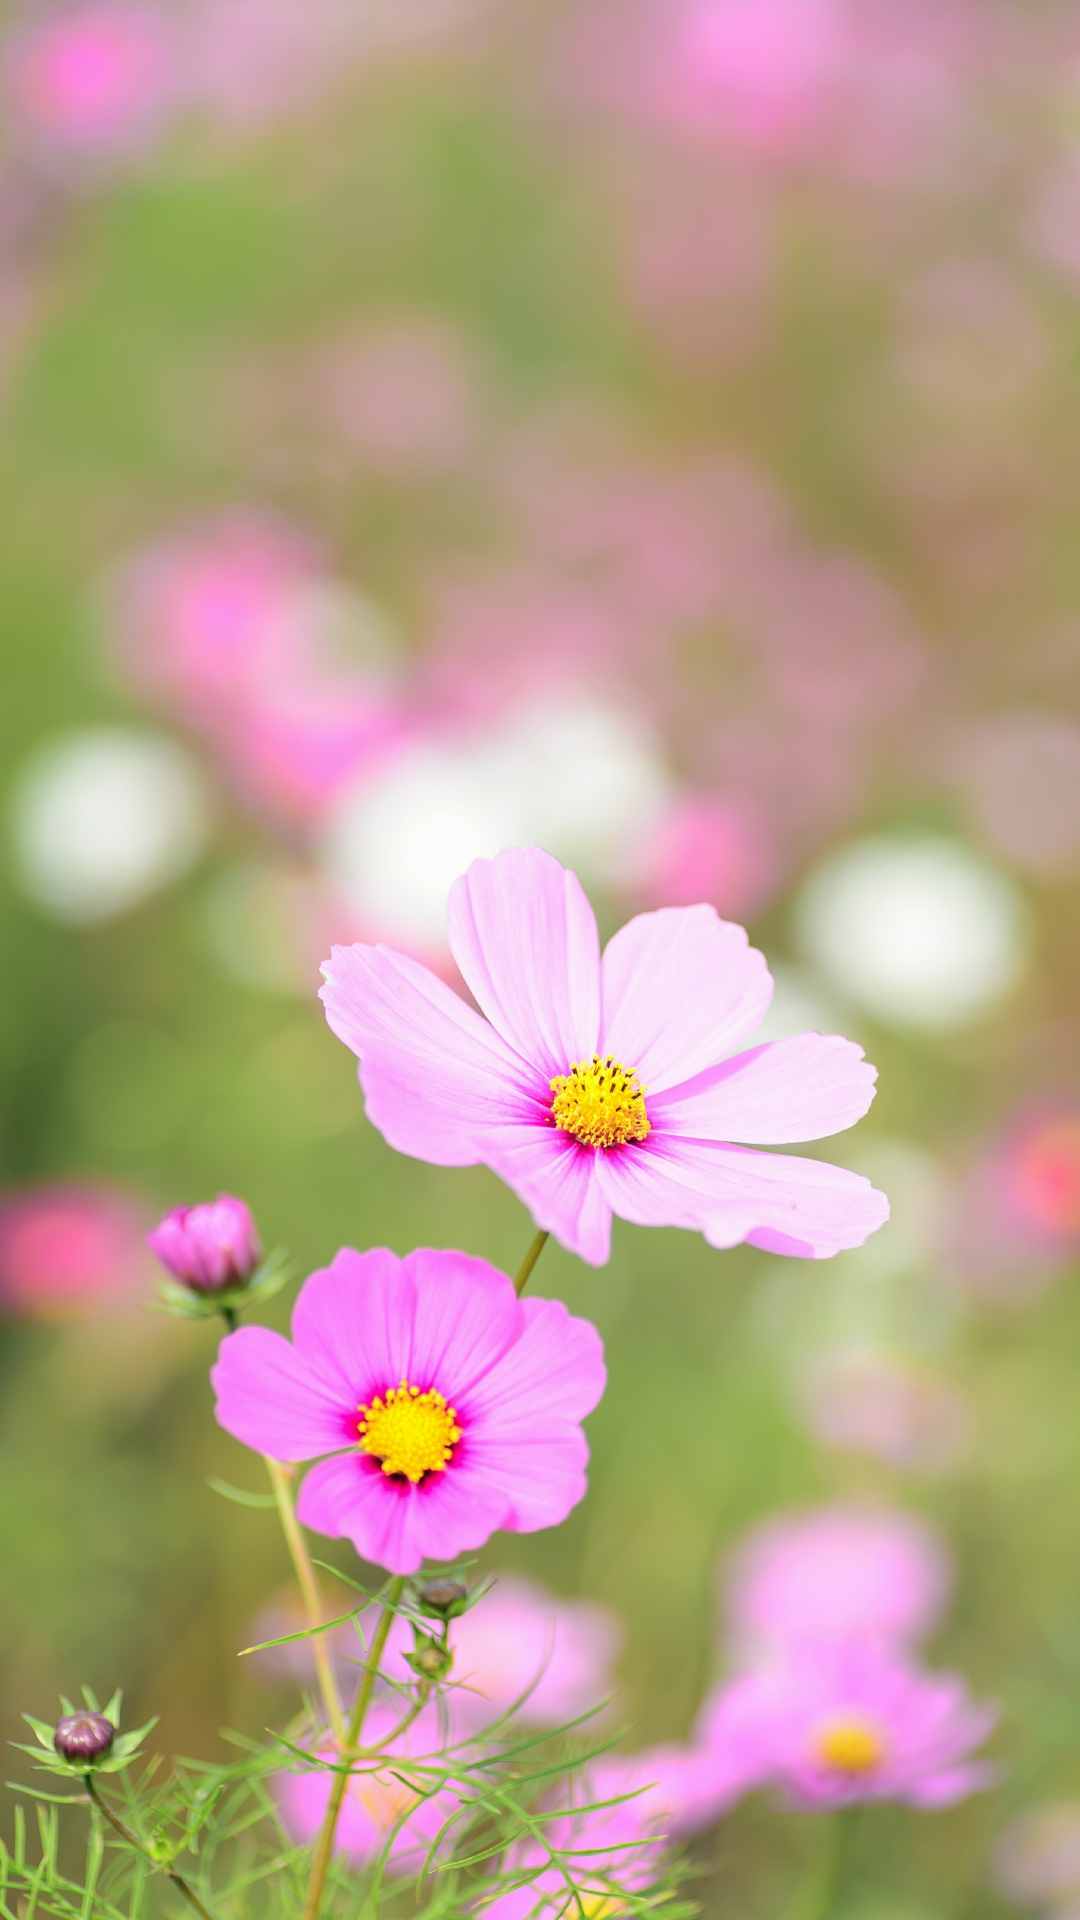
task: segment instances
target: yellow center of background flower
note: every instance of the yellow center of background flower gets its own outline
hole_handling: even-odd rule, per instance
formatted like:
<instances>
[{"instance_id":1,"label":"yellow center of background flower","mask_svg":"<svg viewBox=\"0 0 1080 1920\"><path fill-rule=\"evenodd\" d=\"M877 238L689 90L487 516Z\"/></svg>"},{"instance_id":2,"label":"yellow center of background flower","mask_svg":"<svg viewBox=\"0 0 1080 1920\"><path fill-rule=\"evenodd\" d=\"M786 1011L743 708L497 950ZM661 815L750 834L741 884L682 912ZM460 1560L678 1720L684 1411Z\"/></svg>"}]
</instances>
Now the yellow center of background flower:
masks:
<instances>
[{"instance_id":1,"label":"yellow center of background flower","mask_svg":"<svg viewBox=\"0 0 1080 1920\"><path fill-rule=\"evenodd\" d=\"M399 1385L359 1407L359 1449L380 1459L385 1475L402 1475L415 1485L428 1473L442 1471L451 1459L455 1445L462 1437L454 1407L448 1406L444 1396L434 1388L422 1392L403 1378Z\"/></svg>"},{"instance_id":2,"label":"yellow center of background flower","mask_svg":"<svg viewBox=\"0 0 1080 1920\"><path fill-rule=\"evenodd\" d=\"M586 1146L605 1148L644 1140L650 1131L644 1097L635 1072L610 1057L593 1056L591 1060L572 1064L568 1074L554 1077L549 1084L554 1096L551 1112L555 1125Z\"/></svg>"},{"instance_id":3,"label":"yellow center of background flower","mask_svg":"<svg viewBox=\"0 0 1080 1920\"><path fill-rule=\"evenodd\" d=\"M854 1777L870 1773L884 1757L884 1744L879 1734L870 1723L856 1716L836 1718L818 1732L814 1743L815 1755L819 1762L835 1772Z\"/></svg>"}]
</instances>

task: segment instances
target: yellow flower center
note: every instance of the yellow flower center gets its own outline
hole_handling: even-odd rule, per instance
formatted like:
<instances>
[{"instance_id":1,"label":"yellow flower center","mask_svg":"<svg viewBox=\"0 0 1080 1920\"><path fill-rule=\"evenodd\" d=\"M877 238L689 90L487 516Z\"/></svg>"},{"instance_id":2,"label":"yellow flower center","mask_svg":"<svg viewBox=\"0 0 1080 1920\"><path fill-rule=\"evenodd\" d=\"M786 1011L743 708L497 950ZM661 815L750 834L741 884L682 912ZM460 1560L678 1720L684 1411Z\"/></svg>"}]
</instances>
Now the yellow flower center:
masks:
<instances>
[{"instance_id":1,"label":"yellow flower center","mask_svg":"<svg viewBox=\"0 0 1080 1920\"><path fill-rule=\"evenodd\" d=\"M884 1742L874 1726L856 1715L835 1718L825 1724L816 1735L814 1742L815 1757L822 1764L834 1772L853 1777L865 1775L879 1765L884 1756Z\"/></svg>"},{"instance_id":2,"label":"yellow flower center","mask_svg":"<svg viewBox=\"0 0 1080 1920\"><path fill-rule=\"evenodd\" d=\"M611 1057L593 1056L591 1060L572 1064L567 1074L554 1077L549 1084L554 1096L551 1111L554 1124L585 1146L606 1148L644 1140L650 1131L644 1097L635 1070L629 1070Z\"/></svg>"},{"instance_id":3,"label":"yellow flower center","mask_svg":"<svg viewBox=\"0 0 1080 1920\"><path fill-rule=\"evenodd\" d=\"M416 1485L430 1472L442 1472L451 1459L456 1444L462 1436L454 1407L448 1406L444 1396L434 1388L423 1391L403 1378L399 1385L359 1407L359 1448L382 1462L382 1471L388 1475L401 1475Z\"/></svg>"}]
</instances>

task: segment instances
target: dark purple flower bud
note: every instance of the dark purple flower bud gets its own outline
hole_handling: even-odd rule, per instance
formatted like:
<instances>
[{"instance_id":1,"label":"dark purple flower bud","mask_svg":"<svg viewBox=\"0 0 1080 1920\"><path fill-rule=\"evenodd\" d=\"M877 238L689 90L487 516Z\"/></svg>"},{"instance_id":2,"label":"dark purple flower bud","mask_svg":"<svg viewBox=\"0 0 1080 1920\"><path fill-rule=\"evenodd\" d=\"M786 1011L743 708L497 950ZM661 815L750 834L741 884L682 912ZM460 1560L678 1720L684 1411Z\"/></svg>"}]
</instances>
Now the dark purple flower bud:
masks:
<instances>
[{"instance_id":1,"label":"dark purple flower bud","mask_svg":"<svg viewBox=\"0 0 1080 1920\"><path fill-rule=\"evenodd\" d=\"M112 1747L116 1731L112 1723L101 1713L86 1711L65 1716L59 1720L55 1728L53 1744L58 1754L69 1762L91 1764L102 1758Z\"/></svg>"},{"instance_id":2,"label":"dark purple flower bud","mask_svg":"<svg viewBox=\"0 0 1080 1920\"><path fill-rule=\"evenodd\" d=\"M194 1292L212 1293L247 1284L261 1259L261 1248L250 1210L241 1199L221 1193L215 1201L176 1209L167 1215L148 1237L148 1245L169 1273Z\"/></svg>"},{"instance_id":3,"label":"dark purple flower bud","mask_svg":"<svg viewBox=\"0 0 1080 1920\"><path fill-rule=\"evenodd\" d=\"M414 1599L419 1610L430 1617L450 1620L458 1616L467 1610L470 1597L469 1590L465 1584L457 1580L436 1577L416 1583L414 1590Z\"/></svg>"}]
</instances>

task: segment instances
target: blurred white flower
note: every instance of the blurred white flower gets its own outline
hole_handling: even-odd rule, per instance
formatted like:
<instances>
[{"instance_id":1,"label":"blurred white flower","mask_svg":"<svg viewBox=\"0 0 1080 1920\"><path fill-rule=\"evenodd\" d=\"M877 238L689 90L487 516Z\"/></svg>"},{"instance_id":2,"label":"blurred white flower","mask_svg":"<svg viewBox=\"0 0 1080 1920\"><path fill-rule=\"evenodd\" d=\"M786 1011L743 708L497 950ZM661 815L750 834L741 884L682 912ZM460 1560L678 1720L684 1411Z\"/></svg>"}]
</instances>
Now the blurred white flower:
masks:
<instances>
[{"instance_id":1,"label":"blurred white flower","mask_svg":"<svg viewBox=\"0 0 1080 1920\"><path fill-rule=\"evenodd\" d=\"M200 854L207 835L208 811L203 782L194 761L173 741L155 734L106 727L73 732L42 745L23 766L15 780L11 805L11 826L19 878L26 893L56 917L80 924L102 921L129 908L180 876Z\"/></svg>"},{"instance_id":2,"label":"blurred white flower","mask_svg":"<svg viewBox=\"0 0 1080 1920\"><path fill-rule=\"evenodd\" d=\"M513 845L540 844L589 878L609 883L640 836L654 824L668 795L667 779L649 734L633 719L586 697L531 704L484 731L416 740L391 758L382 772L349 788L331 815L322 846L328 880L369 930L428 951L443 946L448 888L473 860Z\"/></svg>"},{"instance_id":3,"label":"blurred white flower","mask_svg":"<svg viewBox=\"0 0 1080 1920\"><path fill-rule=\"evenodd\" d=\"M809 879L796 902L796 935L802 949L837 987L887 1023L941 1030L976 1018L1008 992L1022 973L1028 946L1028 924L1023 900L1004 874L960 843L939 836L885 836L861 840L828 859Z\"/></svg>"}]
</instances>

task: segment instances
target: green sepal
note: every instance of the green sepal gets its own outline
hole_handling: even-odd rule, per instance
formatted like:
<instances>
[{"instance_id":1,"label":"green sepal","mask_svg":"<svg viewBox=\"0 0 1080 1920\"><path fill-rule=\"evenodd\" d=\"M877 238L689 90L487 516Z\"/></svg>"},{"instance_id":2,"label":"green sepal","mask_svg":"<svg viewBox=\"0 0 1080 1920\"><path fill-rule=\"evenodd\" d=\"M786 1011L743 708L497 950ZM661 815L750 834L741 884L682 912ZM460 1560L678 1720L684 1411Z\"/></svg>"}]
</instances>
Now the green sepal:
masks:
<instances>
[{"instance_id":1,"label":"green sepal","mask_svg":"<svg viewBox=\"0 0 1080 1920\"><path fill-rule=\"evenodd\" d=\"M265 1258L246 1281L213 1291L201 1292L170 1279L162 1282L159 1295L160 1303L164 1310L179 1317L195 1320L213 1320L228 1312L238 1312L256 1300L265 1301L281 1291L291 1277L291 1262L284 1250L275 1250Z\"/></svg>"}]
</instances>

